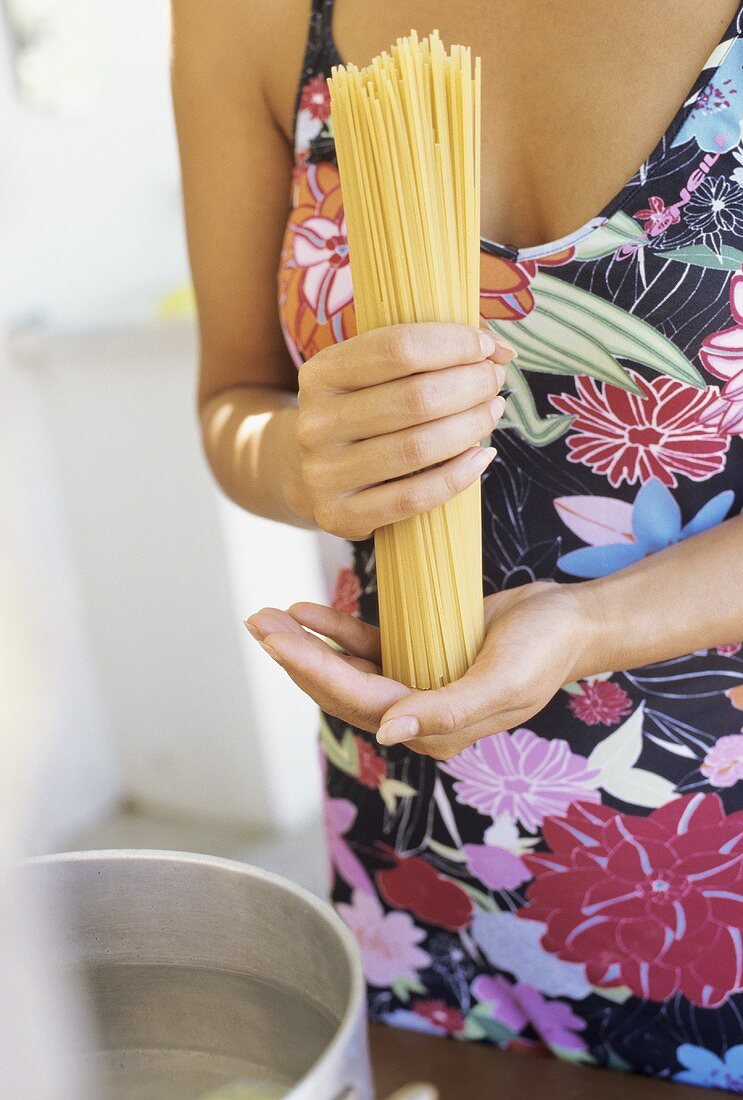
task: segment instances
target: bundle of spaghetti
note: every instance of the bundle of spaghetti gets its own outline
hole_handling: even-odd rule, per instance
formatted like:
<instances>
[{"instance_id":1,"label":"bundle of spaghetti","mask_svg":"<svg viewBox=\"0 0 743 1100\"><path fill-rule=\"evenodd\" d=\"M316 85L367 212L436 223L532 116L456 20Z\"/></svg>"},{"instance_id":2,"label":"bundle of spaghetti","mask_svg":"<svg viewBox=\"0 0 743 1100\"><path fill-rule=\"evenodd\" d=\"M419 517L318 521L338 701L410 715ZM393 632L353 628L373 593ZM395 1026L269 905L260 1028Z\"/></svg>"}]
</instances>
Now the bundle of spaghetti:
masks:
<instances>
[{"instance_id":1,"label":"bundle of spaghetti","mask_svg":"<svg viewBox=\"0 0 743 1100\"><path fill-rule=\"evenodd\" d=\"M436 31L420 41L415 31L361 69L351 65L334 68L329 82L333 125L346 220L358 332L399 323L434 321L479 325L480 68L467 47L455 46L447 53ZM480 481L449 501L429 511L376 530L375 545L383 673L415 689L435 688L460 678L473 661L483 641L482 556Z\"/></svg>"}]
</instances>

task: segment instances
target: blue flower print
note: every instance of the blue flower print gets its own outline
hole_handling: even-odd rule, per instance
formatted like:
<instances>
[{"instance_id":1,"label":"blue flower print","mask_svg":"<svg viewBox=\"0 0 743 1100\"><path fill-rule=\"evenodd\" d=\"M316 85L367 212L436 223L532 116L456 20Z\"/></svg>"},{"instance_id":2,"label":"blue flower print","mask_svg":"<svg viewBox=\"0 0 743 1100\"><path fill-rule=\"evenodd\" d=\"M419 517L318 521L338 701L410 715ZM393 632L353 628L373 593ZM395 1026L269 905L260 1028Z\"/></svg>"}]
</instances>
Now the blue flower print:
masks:
<instances>
[{"instance_id":1,"label":"blue flower print","mask_svg":"<svg viewBox=\"0 0 743 1100\"><path fill-rule=\"evenodd\" d=\"M721 1057L704 1048L690 1044L683 1044L677 1049L676 1056L678 1061L686 1069L674 1075L674 1080L696 1085L722 1089L737 1093L743 1093L743 1045L737 1045L728 1049L726 1053Z\"/></svg>"},{"instance_id":2,"label":"blue flower print","mask_svg":"<svg viewBox=\"0 0 743 1100\"><path fill-rule=\"evenodd\" d=\"M734 148L740 140L740 126L743 115L743 41L736 39L711 79L699 94L686 120L673 144L677 145L694 138L702 151L721 154Z\"/></svg>"},{"instance_id":3,"label":"blue flower print","mask_svg":"<svg viewBox=\"0 0 743 1100\"><path fill-rule=\"evenodd\" d=\"M564 573L583 578L596 578L605 576L640 560L650 554L715 526L724 520L732 506L734 495L730 490L721 492L705 504L687 525L683 526L680 508L669 490L657 479L651 479L639 490L632 507L631 523L633 539L620 542L587 546L564 555L557 562Z\"/></svg>"}]
</instances>

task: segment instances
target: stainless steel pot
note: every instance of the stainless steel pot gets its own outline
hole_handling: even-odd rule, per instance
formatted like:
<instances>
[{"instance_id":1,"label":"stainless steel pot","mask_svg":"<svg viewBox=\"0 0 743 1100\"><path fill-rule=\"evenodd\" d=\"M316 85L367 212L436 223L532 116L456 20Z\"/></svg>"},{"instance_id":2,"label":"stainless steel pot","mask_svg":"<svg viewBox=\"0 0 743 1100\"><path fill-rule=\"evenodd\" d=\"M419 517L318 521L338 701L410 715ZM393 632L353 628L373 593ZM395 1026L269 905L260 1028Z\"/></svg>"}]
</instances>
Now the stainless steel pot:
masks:
<instances>
[{"instance_id":1,"label":"stainless steel pot","mask_svg":"<svg viewBox=\"0 0 743 1100\"><path fill-rule=\"evenodd\" d=\"M348 930L328 906L281 878L236 862L190 854L155 851L110 851L66 854L27 861L20 869L61 916L64 931L61 964L81 973L97 1031L97 1051L88 1053L99 1079L100 1097L195 1100L233 1080L274 1081L287 1087L290 1100L372 1100L373 1092L367 1050L363 978L357 948Z\"/></svg>"}]
</instances>

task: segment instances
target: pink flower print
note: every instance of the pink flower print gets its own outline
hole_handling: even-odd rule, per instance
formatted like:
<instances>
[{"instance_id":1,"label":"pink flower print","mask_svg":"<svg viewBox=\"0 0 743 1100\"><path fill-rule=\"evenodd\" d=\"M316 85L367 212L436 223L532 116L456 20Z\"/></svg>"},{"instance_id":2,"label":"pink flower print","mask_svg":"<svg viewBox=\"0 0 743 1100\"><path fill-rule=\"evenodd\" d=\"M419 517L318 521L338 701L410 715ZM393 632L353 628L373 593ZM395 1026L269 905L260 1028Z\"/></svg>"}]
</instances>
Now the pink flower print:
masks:
<instances>
[{"instance_id":1,"label":"pink flower print","mask_svg":"<svg viewBox=\"0 0 743 1100\"><path fill-rule=\"evenodd\" d=\"M564 740L540 738L530 729L520 728L511 733L503 732L482 739L449 761L440 765L443 771L455 777L454 789L458 803L472 806L485 815L495 818L503 815L522 824L526 832L535 833L546 816L564 813L573 801L599 801L599 793L591 786L599 771L589 768L586 758L573 753Z\"/></svg>"},{"instance_id":2,"label":"pink flower print","mask_svg":"<svg viewBox=\"0 0 743 1100\"><path fill-rule=\"evenodd\" d=\"M429 954L418 946L425 938L425 932L416 926L409 914L396 911L386 914L377 896L354 891L351 904L338 904L336 908L340 916L356 937L361 952L364 975L371 986L387 987L400 978L415 982L419 970L428 966L431 961Z\"/></svg>"},{"instance_id":3,"label":"pink flower print","mask_svg":"<svg viewBox=\"0 0 743 1100\"><path fill-rule=\"evenodd\" d=\"M524 983L511 984L504 978L479 975L472 984L472 991L477 1000L491 1007L493 1019L517 1034L529 1024L547 1046L567 1051L585 1051L587 1046L584 1040L574 1033L585 1028L585 1021L576 1016L568 1004L558 1000L548 1000L534 987Z\"/></svg>"},{"instance_id":4,"label":"pink flower print","mask_svg":"<svg viewBox=\"0 0 743 1100\"><path fill-rule=\"evenodd\" d=\"M702 419L714 427L722 434L743 434L743 273L737 272L731 277L729 293L730 308L735 325L715 332L706 337L700 349L699 358L705 368L715 376L725 381L717 402L706 411Z\"/></svg>"},{"instance_id":5,"label":"pink flower print","mask_svg":"<svg viewBox=\"0 0 743 1100\"><path fill-rule=\"evenodd\" d=\"M476 1000L482 1003L486 1003L491 1010L492 1018L515 1034L521 1032L528 1022L523 1008L514 994L514 990L519 987L512 985L505 977L482 974L476 977L472 983L472 993Z\"/></svg>"},{"instance_id":6,"label":"pink flower print","mask_svg":"<svg viewBox=\"0 0 743 1100\"><path fill-rule=\"evenodd\" d=\"M492 890L515 889L532 876L519 856L505 848L489 845L480 845L468 844L463 847L471 874Z\"/></svg>"},{"instance_id":7,"label":"pink flower print","mask_svg":"<svg viewBox=\"0 0 743 1100\"><path fill-rule=\"evenodd\" d=\"M719 787L731 787L743 778L743 734L739 733L720 737L707 754L700 769L701 773L708 779L712 785Z\"/></svg>"},{"instance_id":8,"label":"pink flower print","mask_svg":"<svg viewBox=\"0 0 743 1100\"><path fill-rule=\"evenodd\" d=\"M344 567L339 570L336 579L331 604L334 609L350 615L358 616L360 612L359 600L362 593L358 578L354 570L349 567Z\"/></svg>"},{"instance_id":9,"label":"pink flower print","mask_svg":"<svg viewBox=\"0 0 743 1100\"><path fill-rule=\"evenodd\" d=\"M728 643L717 647L716 651L719 656L736 656L743 648L743 643L738 642L736 643Z\"/></svg>"},{"instance_id":10,"label":"pink flower print","mask_svg":"<svg viewBox=\"0 0 743 1100\"><path fill-rule=\"evenodd\" d=\"M630 375L642 390L641 396L582 375L575 379L576 395L564 394L549 397L555 408L574 417L567 443L570 462L586 465L596 473L604 475L615 488L625 481L629 484L644 483L654 477L669 488L677 485L677 473L696 481L706 480L722 470L730 440L705 420L705 415L720 399L715 386L702 391L665 375L648 381L632 370Z\"/></svg>"},{"instance_id":11,"label":"pink flower print","mask_svg":"<svg viewBox=\"0 0 743 1100\"><path fill-rule=\"evenodd\" d=\"M357 807L347 799L326 799L324 805L324 818L326 843L331 876L334 870L346 882L359 891L371 895L375 893L373 885L363 865L344 839L344 834L352 827L357 815Z\"/></svg>"},{"instance_id":12,"label":"pink flower print","mask_svg":"<svg viewBox=\"0 0 743 1100\"><path fill-rule=\"evenodd\" d=\"M620 685L610 680L595 680L580 683L581 692L571 695L569 705L575 716L587 725L613 725L630 712L632 708L630 697Z\"/></svg>"},{"instance_id":13,"label":"pink flower print","mask_svg":"<svg viewBox=\"0 0 743 1100\"><path fill-rule=\"evenodd\" d=\"M334 220L321 215L312 216L294 226L293 259L296 267L303 270L302 292L320 324L339 313L351 302L353 296L345 218L341 209Z\"/></svg>"},{"instance_id":14,"label":"pink flower print","mask_svg":"<svg viewBox=\"0 0 743 1100\"><path fill-rule=\"evenodd\" d=\"M664 200L658 196L651 196L649 202L649 208L636 211L633 216L644 223L644 229L649 237L654 238L662 234L666 229L680 221L680 214L677 206L666 207Z\"/></svg>"},{"instance_id":15,"label":"pink flower print","mask_svg":"<svg viewBox=\"0 0 743 1100\"><path fill-rule=\"evenodd\" d=\"M330 98L326 79L321 73L313 77L303 86L298 109L308 111L312 118L325 122L330 116Z\"/></svg>"}]
</instances>

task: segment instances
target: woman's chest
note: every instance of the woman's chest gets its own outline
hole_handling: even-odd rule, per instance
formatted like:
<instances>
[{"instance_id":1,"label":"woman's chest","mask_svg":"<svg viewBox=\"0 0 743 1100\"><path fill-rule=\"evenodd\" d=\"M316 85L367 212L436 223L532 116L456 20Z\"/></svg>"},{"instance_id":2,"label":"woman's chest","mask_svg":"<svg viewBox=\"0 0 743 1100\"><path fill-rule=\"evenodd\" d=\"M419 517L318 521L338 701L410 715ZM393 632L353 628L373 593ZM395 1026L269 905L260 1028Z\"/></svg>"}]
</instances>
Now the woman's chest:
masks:
<instances>
[{"instance_id":1,"label":"woman's chest","mask_svg":"<svg viewBox=\"0 0 743 1100\"><path fill-rule=\"evenodd\" d=\"M514 248L483 239L480 307L483 320L516 346L520 354L509 375L505 438L519 450L507 467L535 468L533 480L554 495L595 499L619 492L630 507L640 486L657 482L689 519L707 502L710 478L725 492L741 493L739 454L743 429L743 197L743 42L735 19L711 45L712 56L702 61L649 154L632 166L603 206L592 205L582 226L562 240L543 238L563 228L547 224L537 248ZM354 335L355 317L345 222L325 77L344 56L327 27L309 54L298 102L292 203L279 270L279 310L288 346L298 365L329 344ZM538 501L535 488L519 484L511 512L517 515L520 500ZM553 514L550 500L540 500L529 514ZM495 496L507 499L502 486Z\"/></svg>"},{"instance_id":2,"label":"woman's chest","mask_svg":"<svg viewBox=\"0 0 743 1100\"><path fill-rule=\"evenodd\" d=\"M414 25L421 33L438 26L444 41L468 44L482 57L483 150L482 232L488 239L522 248L561 238L597 214L628 181L662 136L737 10L738 0L659 0L651 6L639 0L553 0L540 4L427 2L408 0L396 6L363 4L356 0L337 0L328 14L330 39L339 59L364 64ZM293 86L281 93L291 101Z\"/></svg>"}]
</instances>

